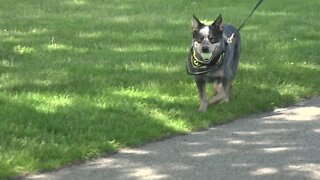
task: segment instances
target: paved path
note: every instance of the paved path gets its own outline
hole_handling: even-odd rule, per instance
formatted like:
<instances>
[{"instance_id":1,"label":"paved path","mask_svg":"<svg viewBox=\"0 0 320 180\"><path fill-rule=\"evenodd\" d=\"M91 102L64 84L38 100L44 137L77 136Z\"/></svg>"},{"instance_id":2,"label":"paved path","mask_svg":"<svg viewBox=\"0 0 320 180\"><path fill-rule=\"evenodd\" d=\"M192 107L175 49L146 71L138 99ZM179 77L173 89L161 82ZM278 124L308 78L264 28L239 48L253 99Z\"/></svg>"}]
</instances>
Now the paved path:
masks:
<instances>
[{"instance_id":1,"label":"paved path","mask_svg":"<svg viewBox=\"0 0 320 180\"><path fill-rule=\"evenodd\" d=\"M133 149L125 149L116 154L109 157L96 160L81 165L68 168L53 172L27 177L27 179L79 180L84 179L136 180L139 179L205 180L209 179L220 180L228 180L273 179L277 180L288 179L300 180L307 179L320 179L320 97L317 97L295 106L282 109L277 109L273 112L262 114L241 119L231 123L211 128L206 131L193 133L189 135L175 137L167 140L148 144L139 148Z\"/></svg>"}]
</instances>

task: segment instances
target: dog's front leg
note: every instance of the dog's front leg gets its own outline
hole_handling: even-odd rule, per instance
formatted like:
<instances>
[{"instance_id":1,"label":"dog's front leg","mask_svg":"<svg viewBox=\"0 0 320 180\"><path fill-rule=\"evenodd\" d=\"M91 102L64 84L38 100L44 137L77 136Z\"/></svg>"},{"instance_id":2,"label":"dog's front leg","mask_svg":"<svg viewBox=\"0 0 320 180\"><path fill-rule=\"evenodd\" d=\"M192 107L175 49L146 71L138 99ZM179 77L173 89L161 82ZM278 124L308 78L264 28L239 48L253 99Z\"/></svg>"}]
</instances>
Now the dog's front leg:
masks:
<instances>
[{"instance_id":1,"label":"dog's front leg","mask_svg":"<svg viewBox=\"0 0 320 180\"><path fill-rule=\"evenodd\" d=\"M225 96L223 85L221 81L217 81L216 83L215 81L214 87L216 95L209 101L209 104L214 104L219 102L223 100Z\"/></svg>"},{"instance_id":2,"label":"dog's front leg","mask_svg":"<svg viewBox=\"0 0 320 180\"><path fill-rule=\"evenodd\" d=\"M228 102L229 100L230 90L231 92L232 81L226 78L225 78L221 80L223 81L217 81L215 84L215 88L216 96L213 97L209 102L209 104L213 104L221 102Z\"/></svg>"},{"instance_id":3,"label":"dog's front leg","mask_svg":"<svg viewBox=\"0 0 320 180\"><path fill-rule=\"evenodd\" d=\"M205 89L206 82L204 80L196 78L196 82L199 94L200 107L199 107L198 111L202 112L206 112L207 111L208 101L207 103L206 91L206 87Z\"/></svg>"}]
</instances>

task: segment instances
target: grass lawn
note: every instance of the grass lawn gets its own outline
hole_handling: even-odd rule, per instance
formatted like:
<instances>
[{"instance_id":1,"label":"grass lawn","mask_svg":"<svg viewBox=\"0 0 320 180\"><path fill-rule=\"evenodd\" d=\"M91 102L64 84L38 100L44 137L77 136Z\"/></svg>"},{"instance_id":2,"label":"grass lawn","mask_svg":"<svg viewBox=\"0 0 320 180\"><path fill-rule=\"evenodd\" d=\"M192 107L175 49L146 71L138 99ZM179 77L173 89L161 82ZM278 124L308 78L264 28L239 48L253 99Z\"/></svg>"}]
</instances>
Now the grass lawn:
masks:
<instances>
[{"instance_id":1,"label":"grass lawn","mask_svg":"<svg viewBox=\"0 0 320 180\"><path fill-rule=\"evenodd\" d=\"M319 0L266 0L242 30L242 52L239 70L235 81L230 103L210 106L207 113L198 113L198 95L192 76L187 75L185 66L189 47L191 43L191 19L193 14L204 20L213 20L221 13L225 21L239 26L251 10L257 1L253 0L176 0L172 1L156 0L141 1L137 0L42 0L12 0L0 2L0 178L52 169L116 151L120 148L142 144L149 141L184 133L229 121L238 117L287 105L307 97L320 94L320 36L319 32L320 26Z\"/></svg>"}]
</instances>

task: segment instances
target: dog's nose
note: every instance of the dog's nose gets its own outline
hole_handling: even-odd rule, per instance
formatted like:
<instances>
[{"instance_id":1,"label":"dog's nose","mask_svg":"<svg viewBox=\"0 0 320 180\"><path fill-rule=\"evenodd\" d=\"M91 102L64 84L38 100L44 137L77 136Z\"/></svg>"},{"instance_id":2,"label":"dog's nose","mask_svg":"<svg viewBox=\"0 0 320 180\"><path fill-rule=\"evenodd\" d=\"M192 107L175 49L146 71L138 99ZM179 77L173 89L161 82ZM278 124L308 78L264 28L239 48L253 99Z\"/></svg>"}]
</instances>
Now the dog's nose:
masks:
<instances>
[{"instance_id":1,"label":"dog's nose","mask_svg":"<svg viewBox=\"0 0 320 180\"><path fill-rule=\"evenodd\" d=\"M203 46L202 49L203 54L204 53L208 53L209 51L209 47L207 46Z\"/></svg>"}]
</instances>

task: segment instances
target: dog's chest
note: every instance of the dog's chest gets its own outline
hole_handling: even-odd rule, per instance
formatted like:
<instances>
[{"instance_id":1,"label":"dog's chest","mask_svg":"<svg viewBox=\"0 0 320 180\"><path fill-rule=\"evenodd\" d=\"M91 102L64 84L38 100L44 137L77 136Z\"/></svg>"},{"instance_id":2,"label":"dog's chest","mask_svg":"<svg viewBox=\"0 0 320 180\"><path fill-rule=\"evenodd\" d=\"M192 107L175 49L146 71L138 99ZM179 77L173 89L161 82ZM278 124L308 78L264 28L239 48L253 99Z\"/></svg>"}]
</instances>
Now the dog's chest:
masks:
<instances>
[{"instance_id":1,"label":"dog's chest","mask_svg":"<svg viewBox=\"0 0 320 180\"><path fill-rule=\"evenodd\" d=\"M200 78L207 82L212 82L216 81L217 78L221 78L224 77L224 73L225 74L222 67L220 67L220 68L214 71L212 71L205 73L201 75L198 75Z\"/></svg>"}]
</instances>

